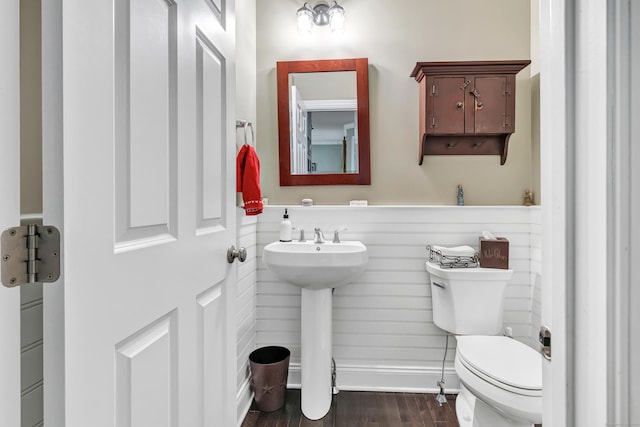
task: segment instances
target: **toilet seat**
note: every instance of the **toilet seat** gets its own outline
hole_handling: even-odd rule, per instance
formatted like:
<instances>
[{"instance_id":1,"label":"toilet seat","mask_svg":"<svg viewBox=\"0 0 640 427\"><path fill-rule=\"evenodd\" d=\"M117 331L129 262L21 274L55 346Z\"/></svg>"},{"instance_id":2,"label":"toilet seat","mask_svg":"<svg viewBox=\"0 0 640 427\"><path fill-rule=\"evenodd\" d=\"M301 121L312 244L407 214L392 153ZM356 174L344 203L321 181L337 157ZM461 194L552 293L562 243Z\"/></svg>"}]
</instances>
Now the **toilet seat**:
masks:
<instances>
[{"instance_id":1,"label":"toilet seat","mask_svg":"<svg viewBox=\"0 0 640 427\"><path fill-rule=\"evenodd\" d=\"M458 336L455 363L456 372L460 378L462 384L466 386L474 396L512 419L526 421L530 425L534 423L540 423L542 418L542 363L540 354L526 345L511 338L499 336Z\"/></svg>"},{"instance_id":2,"label":"toilet seat","mask_svg":"<svg viewBox=\"0 0 640 427\"><path fill-rule=\"evenodd\" d=\"M514 393L530 396L542 396L542 368L541 357L536 351L522 343L511 338L500 336L458 336L457 341L457 352L461 363L472 372L486 381L504 390Z\"/></svg>"}]
</instances>

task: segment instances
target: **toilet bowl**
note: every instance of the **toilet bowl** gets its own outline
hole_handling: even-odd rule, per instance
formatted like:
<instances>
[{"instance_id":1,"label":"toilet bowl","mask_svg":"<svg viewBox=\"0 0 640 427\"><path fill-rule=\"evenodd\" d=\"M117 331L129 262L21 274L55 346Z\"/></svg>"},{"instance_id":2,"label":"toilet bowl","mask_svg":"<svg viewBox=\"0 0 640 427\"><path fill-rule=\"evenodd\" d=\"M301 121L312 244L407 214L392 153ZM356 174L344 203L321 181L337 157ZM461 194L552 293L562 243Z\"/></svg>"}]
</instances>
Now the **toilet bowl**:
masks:
<instances>
[{"instance_id":1,"label":"toilet bowl","mask_svg":"<svg viewBox=\"0 0 640 427\"><path fill-rule=\"evenodd\" d=\"M459 336L457 340L457 347L455 359L455 370L462 384L471 395L486 404L489 408L475 407L467 412L464 404L456 407L461 427L465 425L464 420L476 420L474 426L530 426L535 423L542 423L542 367L540 355L528 346L508 337L498 336ZM469 402L473 398L465 396L464 401ZM473 406L468 402L467 406Z\"/></svg>"},{"instance_id":2,"label":"toilet bowl","mask_svg":"<svg viewBox=\"0 0 640 427\"><path fill-rule=\"evenodd\" d=\"M532 427L534 423L540 423L542 416L542 359L540 354L526 345L512 338L496 335L503 327L503 303L506 286L512 275L512 270L477 268L450 269L428 262L425 267L430 274L434 323L443 330L456 335L457 345L454 367L461 381L461 392L456 400L456 413L461 427Z\"/></svg>"}]
</instances>

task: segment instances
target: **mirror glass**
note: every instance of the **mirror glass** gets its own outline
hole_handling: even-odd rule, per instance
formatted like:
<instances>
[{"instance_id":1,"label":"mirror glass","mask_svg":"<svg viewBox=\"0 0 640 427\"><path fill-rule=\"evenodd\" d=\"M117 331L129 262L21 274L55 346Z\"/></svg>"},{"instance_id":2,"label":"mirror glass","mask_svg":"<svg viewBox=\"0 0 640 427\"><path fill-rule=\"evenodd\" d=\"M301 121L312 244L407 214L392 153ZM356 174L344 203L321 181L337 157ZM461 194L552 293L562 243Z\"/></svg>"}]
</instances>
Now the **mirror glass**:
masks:
<instances>
[{"instance_id":1,"label":"mirror glass","mask_svg":"<svg viewBox=\"0 0 640 427\"><path fill-rule=\"evenodd\" d=\"M357 138L357 103L355 71L326 73L289 73L290 111L292 132L290 133L291 175L335 173L358 173Z\"/></svg>"},{"instance_id":2,"label":"mirror glass","mask_svg":"<svg viewBox=\"0 0 640 427\"><path fill-rule=\"evenodd\" d=\"M367 59L298 61L278 62L278 101L280 176L281 185L313 185L370 184L369 159L368 68Z\"/></svg>"}]
</instances>

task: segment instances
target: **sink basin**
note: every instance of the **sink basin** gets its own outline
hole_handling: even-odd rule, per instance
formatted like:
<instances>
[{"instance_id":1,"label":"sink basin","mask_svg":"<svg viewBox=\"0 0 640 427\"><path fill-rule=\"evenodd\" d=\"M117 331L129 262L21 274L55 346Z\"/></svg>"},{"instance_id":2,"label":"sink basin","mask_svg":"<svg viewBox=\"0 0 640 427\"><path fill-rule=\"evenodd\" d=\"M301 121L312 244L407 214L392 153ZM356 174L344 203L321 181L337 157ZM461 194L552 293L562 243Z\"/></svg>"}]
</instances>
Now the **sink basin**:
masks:
<instances>
[{"instance_id":1,"label":"sink basin","mask_svg":"<svg viewBox=\"0 0 640 427\"><path fill-rule=\"evenodd\" d=\"M312 241L304 242L274 242L265 246L263 253L263 261L267 268L282 280L306 289L321 289L334 288L348 283L363 271L368 261L368 254L366 246L361 241L343 241L339 243L326 242L322 243L314 243Z\"/></svg>"}]
</instances>

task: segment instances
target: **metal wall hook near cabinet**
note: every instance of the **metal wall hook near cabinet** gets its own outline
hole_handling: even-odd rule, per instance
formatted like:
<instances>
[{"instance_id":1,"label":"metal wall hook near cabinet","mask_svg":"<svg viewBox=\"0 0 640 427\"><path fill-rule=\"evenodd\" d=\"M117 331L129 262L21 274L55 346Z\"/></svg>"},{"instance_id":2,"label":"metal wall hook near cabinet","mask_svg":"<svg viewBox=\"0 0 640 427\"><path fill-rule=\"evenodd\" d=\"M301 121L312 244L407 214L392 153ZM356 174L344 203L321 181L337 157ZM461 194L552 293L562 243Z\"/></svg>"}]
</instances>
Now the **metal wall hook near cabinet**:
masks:
<instances>
[{"instance_id":1,"label":"metal wall hook near cabinet","mask_svg":"<svg viewBox=\"0 0 640 427\"><path fill-rule=\"evenodd\" d=\"M255 147L255 136L253 128L252 122L243 120L236 120L236 129L241 128L245 129L244 130L244 144L246 145L250 145ZM251 142L249 143L247 139L247 131L248 127L251 131Z\"/></svg>"}]
</instances>

